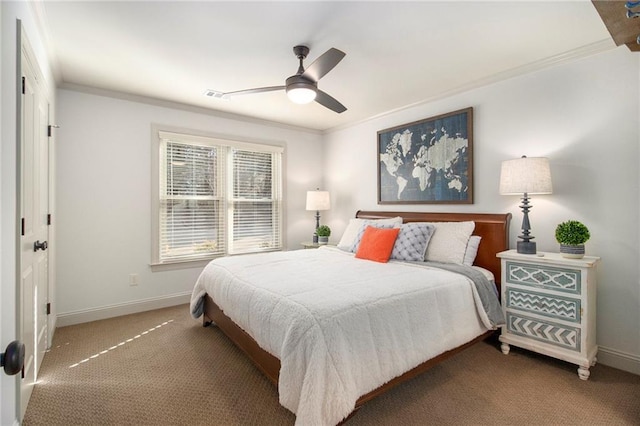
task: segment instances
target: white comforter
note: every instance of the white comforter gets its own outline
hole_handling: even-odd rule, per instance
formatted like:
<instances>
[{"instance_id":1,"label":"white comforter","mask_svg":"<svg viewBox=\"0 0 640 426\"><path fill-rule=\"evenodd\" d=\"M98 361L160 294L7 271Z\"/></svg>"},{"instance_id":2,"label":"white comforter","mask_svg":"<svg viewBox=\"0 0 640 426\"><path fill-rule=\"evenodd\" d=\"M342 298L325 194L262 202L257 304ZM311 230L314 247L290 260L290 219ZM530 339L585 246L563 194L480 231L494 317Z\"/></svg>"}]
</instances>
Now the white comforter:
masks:
<instances>
[{"instance_id":1,"label":"white comforter","mask_svg":"<svg viewBox=\"0 0 640 426\"><path fill-rule=\"evenodd\" d=\"M229 317L256 340L261 347L281 360L278 391L280 403L296 415L296 425L336 425L354 409L356 399L425 361L473 339L492 327L479 302L475 287L467 277L450 272L392 261L386 264L357 259L353 255L334 248L324 247L318 250L303 250L221 258L212 261L204 270L197 281L191 298L191 310L195 317L200 298L207 292Z\"/></svg>"}]
</instances>

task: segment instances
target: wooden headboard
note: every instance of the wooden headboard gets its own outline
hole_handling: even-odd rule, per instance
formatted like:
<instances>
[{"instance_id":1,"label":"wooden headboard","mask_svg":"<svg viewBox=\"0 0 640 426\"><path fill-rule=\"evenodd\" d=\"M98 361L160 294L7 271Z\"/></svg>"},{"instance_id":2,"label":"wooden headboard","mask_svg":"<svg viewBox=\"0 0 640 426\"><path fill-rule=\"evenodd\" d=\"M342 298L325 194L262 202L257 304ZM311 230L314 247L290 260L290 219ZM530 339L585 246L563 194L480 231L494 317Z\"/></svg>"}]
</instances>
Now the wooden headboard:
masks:
<instances>
[{"instance_id":1,"label":"wooden headboard","mask_svg":"<svg viewBox=\"0 0 640 426\"><path fill-rule=\"evenodd\" d=\"M511 213L499 214L475 213L443 213L409 212L365 211L358 211L355 217L365 219L381 219L399 216L403 218L403 223L416 222L448 222L475 221L475 229L473 234L481 237L478 253L474 264L492 272L495 278L496 283L499 287L501 276L500 258L496 258L496 254L509 248L509 228Z\"/></svg>"}]
</instances>

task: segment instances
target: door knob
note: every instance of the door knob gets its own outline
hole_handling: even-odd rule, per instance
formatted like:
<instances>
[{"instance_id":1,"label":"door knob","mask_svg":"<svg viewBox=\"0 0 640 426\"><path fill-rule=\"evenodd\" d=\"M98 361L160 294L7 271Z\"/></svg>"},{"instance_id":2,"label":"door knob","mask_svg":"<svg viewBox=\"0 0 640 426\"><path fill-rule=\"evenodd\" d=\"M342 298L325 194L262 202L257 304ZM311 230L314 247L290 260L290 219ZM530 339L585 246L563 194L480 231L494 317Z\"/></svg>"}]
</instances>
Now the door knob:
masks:
<instances>
[{"instance_id":1,"label":"door knob","mask_svg":"<svg viewBox=\"0 0 640 426\"><path fill-rule=\"evenodd\" d=\"M4 353L0 353L0 366L4 368L4 372L8 375L14 375L23 370L25 354L25 345L17 340L9 343Z\"/></svg>"},{"instance_id":2,"label":"door knob","mask_svg":"<svg viewBox=\"0 0 640 426\"><path fill-rule=\"evenodd\" d=\"M34 241L34 252L36 252L39 250L46 250L48 246L47 241L40 242L38 239L35 243Z\"/></svg>"}]
</instances>

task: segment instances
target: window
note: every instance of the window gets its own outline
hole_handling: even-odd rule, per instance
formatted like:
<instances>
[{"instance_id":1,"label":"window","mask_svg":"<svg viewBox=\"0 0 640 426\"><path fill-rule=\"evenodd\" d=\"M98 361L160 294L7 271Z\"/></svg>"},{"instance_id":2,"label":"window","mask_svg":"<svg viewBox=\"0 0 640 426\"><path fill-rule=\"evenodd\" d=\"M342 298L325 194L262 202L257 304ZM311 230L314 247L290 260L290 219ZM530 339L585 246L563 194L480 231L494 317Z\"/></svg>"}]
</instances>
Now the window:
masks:
<instances>
[{"instance_id":1,"label":"window","mask_svg":"<svg viewBox=\"0 0 640 426\"><path fill-rule=\"evenodd\" d=\"M278 250L282 249L282 235L281 166L283 149L279 147L158 131L158 142L154 162L157 166L157 191L154 202L154 231L153 264L165 264L208 259L222 255Z\"/></svg>"}]
</instances>

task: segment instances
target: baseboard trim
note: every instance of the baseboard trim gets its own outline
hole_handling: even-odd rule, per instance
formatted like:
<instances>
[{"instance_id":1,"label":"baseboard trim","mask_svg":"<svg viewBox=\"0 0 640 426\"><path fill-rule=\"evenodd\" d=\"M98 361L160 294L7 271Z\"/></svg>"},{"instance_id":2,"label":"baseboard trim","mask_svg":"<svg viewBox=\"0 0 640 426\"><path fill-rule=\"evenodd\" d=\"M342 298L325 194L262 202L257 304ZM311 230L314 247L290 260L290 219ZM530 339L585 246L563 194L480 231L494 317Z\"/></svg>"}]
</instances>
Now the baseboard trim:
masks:
<instances>
[{"instance_id":1,"label":"baseboard trim","mask_svg":"<svg viewBox=\"0 0 640 426\"><path fill-rule=\"evenodd\" d=\"M63 313L58 313L57 317L56 326L61 327L83 323L141 312L189 303L191 292L188 292L152 298L88 309Z\"/></svg>"},{"instance_id":2,"label":"baseboard trim","mask_svg":"<svg viewBox=\"0 0 640 426\"><path fill-rule=\"evenodd\" d=\"M640 376L640 356L623 352L610 348L599 346L597 357L598 363L629 372Z\"/></svg>"}]
</instances>

